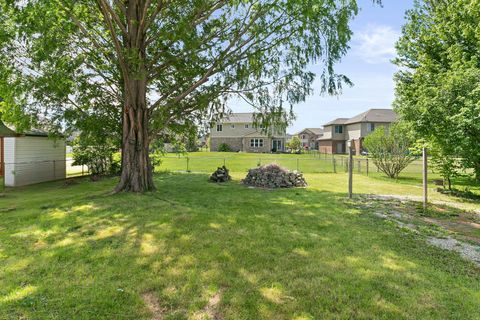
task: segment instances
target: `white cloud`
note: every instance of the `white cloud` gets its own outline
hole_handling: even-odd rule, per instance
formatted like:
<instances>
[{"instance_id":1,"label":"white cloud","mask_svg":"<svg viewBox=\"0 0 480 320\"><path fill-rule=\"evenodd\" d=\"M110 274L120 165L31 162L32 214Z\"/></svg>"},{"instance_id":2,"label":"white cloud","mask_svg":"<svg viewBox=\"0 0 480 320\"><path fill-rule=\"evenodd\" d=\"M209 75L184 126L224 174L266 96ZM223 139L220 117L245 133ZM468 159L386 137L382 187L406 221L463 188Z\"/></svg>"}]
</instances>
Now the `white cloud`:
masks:
<instances>
[{"instance_id":1,"label":"white cloud","mask_svg":"<svg viewBox=\"0 0 480 320\"><path fill-rule=\"evenodd\" d=\"M354 34L352 45L353 53L365 62L371 64L387 63L396 55L395 44L401 34L389 26L383 25L368 25L364 29Z\"/></svg>"}]
</instances>

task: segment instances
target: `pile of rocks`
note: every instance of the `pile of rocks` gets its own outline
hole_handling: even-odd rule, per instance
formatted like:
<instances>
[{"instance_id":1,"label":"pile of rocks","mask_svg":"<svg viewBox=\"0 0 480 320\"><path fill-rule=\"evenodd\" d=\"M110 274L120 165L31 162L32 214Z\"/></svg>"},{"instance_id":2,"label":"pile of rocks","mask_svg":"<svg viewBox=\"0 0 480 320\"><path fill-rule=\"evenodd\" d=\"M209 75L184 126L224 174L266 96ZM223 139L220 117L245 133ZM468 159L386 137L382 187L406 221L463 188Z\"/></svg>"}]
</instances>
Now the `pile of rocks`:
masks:
<instances>
[{"instance_id":1,"label":"pile of rocks","mask_svg":"<svg viewBox=\"0 0 480 320\"><path fill-rule=\"evenodd\" d=\"M229 174L229 170L224 166L220 167L218 167L216 171L210 176L210 181L215 182L226 182L231 180L231 176Z\"/></svg>"},{"instance_id":2,"label":"pile of rocks","mask_svg":"<svg viewBox=\"0 0 480 320\"><path fill-rule=\"evenodd\" d=\"M275 164L271 164L256 168L250 169L246 177L242 182L246 185L258 187L269 188L282 188L303 187L308 186L301 172L294 171L290 171L279 166Z\"/></svg>"}]
</instances>

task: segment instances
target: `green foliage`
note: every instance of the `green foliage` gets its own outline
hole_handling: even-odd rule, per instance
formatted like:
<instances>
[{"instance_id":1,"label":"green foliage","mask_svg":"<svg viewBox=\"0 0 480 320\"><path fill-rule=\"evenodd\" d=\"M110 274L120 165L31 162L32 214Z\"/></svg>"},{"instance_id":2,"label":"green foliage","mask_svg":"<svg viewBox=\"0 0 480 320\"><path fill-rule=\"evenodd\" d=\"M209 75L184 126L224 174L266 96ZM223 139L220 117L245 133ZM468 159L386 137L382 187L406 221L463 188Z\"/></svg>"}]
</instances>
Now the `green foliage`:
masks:
<instances>
[{"instance_id":1,"label":"green foliage","mask_svg":"<svg viewBox=\"0 0 480 320\"><path fill-rule=\"evenodd\" d=\"M397 124L391 126L388 130L381 126L375 129L375 131L366 137L364 141L364 145L367 149L375 165L390 178L398 178L399 173L405 169L416 157L410 152L410 147L412 147L412 141L409 137L408 132L405 128Z\"/></svg>"},{"instance_id":2,"label":"green foliage","mask_svg":"<svg viewBox=\"0 0 480 320\"><path fill-rule=\"evenodd\" d=\"M480 60L478 29L480 22L480 2L467 0L437 1L424 1L416 1L414 9L407 13L407 23L403 29L402 36L397 44L398 57L395 62L401 69L396 76L396 109L402 116L403 120L407 122L414 128L418 138L424 138L438 149L442 158L451 158L448 162L454 162L453 158L461 158L460 164L463 170L472 168L476 174L477 179L480 179ZM444 162L445 167L452 167L453 163L449 164Z\"/></svg>"},{"instance_id":3,"label":"green foliage","mask_svg":"<svg viewBox=\"0 0 480 320\"><path fill-rule=\"evenodd\" d=\"M218 150L220 152L232 152L232 148L226 143L223 143L219 145Z\"/></svg>"},{"instance_id":4,"label":"green foliage","mask_svg":"<svg viewBox=\"0 0 480 320\"><path fill-rule=\"evenodd\" d=\"M350 84L348 77L334 72L334 66L346 52L352 33L348 24L358 12L357 1L306 1L293 0L239 1L181 0L159 7L157 1L82 1L70 0L16 1L0 0L0 15L2 48L0 52L0 96L11 97L11 119L19 123L21 115L39 122L49 122L49 127L57 129L83 130L94 122L108 127L118 134L127 97L132 98L132 93L124 83L136 81L141 93L156 100L146 99L149 108L147 125L151 136L177 125L188 122L197 123L213 114L228 112L227 101L233 97L246 100L256 109L259 120L268 126L272 123L286 123L292 116L291 108L312 93L315 75L306 68L314 62L322 66L318 88L321 93L338 94L344 84Z\"/></svg>"},{"instance_id":5,"label":"green foliage","mask_svg":"<svg viewBox=\"0 0 480 320\"><path fill-rule=\"evenodd\" d=\"M86 165L93 176L97 176L115 174L119 173L121 168L119 158L117 153L118 149L108 145L89 146L83 143L77 143L73 149L73 158L74 160L73 165Z\"/></svg>"},{"instance_id":6,"label":"green foliage","mask_svg":"<svg viewBox=\"0 0 480 320\"><path fill-rule=\"evenodd\" d=\"M461 162L456 158L444 153L442 148L437 146L431 146L429 149L429 154L431 157L431 162L436 171L442 176L444 182L444 186L446 185L450 191L452 189L452 179L458 177L460 174L461 166Z\"/></svg>"},{"instance_id":7,"label":"green foliage","mask_svg":"<svg viewBox=\"0 0 480 320\"><path fill-rule=\"evenodd\" d=\"M299 153L301 152L302 146L301 140L296 136L293 136L291 140L287 142L287 146L292 152Z\"/></svg>"}]
</instances>

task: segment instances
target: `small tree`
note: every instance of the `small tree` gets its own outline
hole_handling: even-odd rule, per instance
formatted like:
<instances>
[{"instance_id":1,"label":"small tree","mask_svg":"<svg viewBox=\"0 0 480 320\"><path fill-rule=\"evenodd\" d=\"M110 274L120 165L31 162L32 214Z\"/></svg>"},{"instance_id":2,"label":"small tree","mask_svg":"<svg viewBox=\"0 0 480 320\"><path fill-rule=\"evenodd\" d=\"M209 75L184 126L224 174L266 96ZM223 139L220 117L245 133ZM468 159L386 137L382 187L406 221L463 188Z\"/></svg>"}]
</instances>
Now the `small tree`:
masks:
<instances>
[{"instance_id":1,"label":"small tree","mask_svg":"<svg viewBox=\"0 0 480 320\"><path fill-rule=\"evenodd\" d=\"M293 152L300 153L301 151L301 147L302 145L300 139L296 136L294 136L287 144L288 148L290 148Z\"/></svg>"},{"instance_id":2,"label":"small tree","mask_svg":"<svg viewBox=\"0 0 480 320\"><path fill-rule=\"evenodd\" d=\"M450 190L452 190L452 179L459 176L459 171L461 168L459 161L454 157L450 156L450 152L446 151L439 145L433 144L430 148L430 153L432 157L432 163L437 172L442 176L444 189L446 186Z\"/></svg>"},{"instance_id":3,"label":"small tree","mask_svg":"<svg viewBox=\"0 0 480 320\"><path fill-rule=\"evenodd\" d=\"M404 170L416 157L410 152L410 147L412 146L412 142L407 131L397 124L392 126L388 131L383 127L379 127L372 133L365 138L364 144L372 158L375 165L390 178L397 178L400 172Z\"/></svg>"}]
</instances>

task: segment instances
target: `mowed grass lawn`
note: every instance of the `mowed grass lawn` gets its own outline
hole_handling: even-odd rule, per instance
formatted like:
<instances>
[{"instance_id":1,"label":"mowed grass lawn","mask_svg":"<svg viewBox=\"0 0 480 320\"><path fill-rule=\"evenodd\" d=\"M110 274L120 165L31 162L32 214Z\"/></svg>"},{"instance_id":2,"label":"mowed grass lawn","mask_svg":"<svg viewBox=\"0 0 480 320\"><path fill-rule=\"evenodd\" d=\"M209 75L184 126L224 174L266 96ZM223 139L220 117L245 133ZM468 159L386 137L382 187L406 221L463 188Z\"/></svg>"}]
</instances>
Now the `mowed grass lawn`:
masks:
<instances>
[{"instance_id":1,"label":"mowed grass lawn","mask_svg":"<svg viewBox=\"0 0 480 320\"><path fill-rule=\"evenodd\" d=\"M154 176L159 191L142 195L128 194L109 195L117 180L113 177L94 183L85 178L72 185L57 182L10 190L0 200L0 319L363 319L480 319L480 270L473 263L463 260L459 255L430 246L412 233L406 233L346 200L341 187L334 187L335 179L345 179L345 174L308 174L311 185L307 189L273 190L250 189L239 183L240 173L235 173L235 181L220 185L207 182L208 174L161 173ZM370 187L379 181L370 178Z\"/></svg>"}]
</instances>

